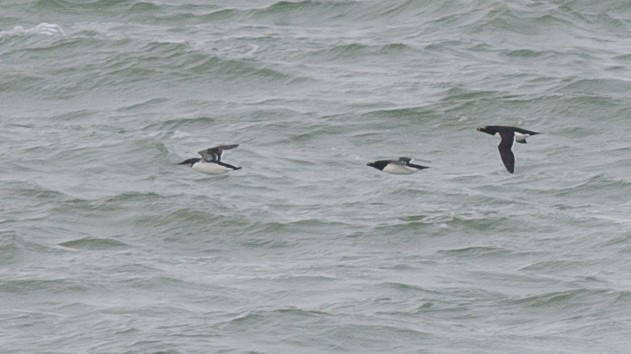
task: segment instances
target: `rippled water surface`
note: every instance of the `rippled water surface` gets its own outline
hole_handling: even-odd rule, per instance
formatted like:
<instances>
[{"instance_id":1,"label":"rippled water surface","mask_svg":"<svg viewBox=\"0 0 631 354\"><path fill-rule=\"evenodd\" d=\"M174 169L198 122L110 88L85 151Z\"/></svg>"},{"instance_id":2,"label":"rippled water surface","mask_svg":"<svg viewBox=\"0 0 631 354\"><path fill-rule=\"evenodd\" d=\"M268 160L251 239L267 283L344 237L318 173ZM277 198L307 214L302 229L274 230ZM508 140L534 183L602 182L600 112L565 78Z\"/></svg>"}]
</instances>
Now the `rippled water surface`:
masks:
<instances>
[{"instance_id":1,"label":"rippled water surface","mask_svg":"<svg viewBox=\"0 0 631 354\"><path fill-rule=\"evenodd\" d=\"M628 132L631 128L631 7L620 1L225 1L127 1L11 0L0 3L0 286L0 342L3 353L625 353L631 344L631 149ZM513 125L543 133L513 147L517 162L514 176L505 171L497 150L498 139L474 130L490 124ZM225 152L224 161L243 168L223 176L205 176L177 163L219 143L240 143L239 148ZM409 156L432 168L407 176L388 175L366 166L369 161Z\"/></svg>"}]
</instances>

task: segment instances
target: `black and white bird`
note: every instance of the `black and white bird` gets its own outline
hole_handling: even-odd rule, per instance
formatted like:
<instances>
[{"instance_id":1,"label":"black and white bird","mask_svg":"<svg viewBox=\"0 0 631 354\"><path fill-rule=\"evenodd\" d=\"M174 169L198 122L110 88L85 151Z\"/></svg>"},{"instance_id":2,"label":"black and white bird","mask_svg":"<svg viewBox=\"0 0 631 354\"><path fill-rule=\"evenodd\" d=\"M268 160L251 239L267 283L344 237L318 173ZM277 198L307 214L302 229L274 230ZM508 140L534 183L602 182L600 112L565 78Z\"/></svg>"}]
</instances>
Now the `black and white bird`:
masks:
<instances>
[{"instance_id":1,"label":"black and white bird","mask_svg":"<svg viewBox=\"0 0 631 354\"><path fill-rule=\"evenodd\" d=\"M499 135L501 139L500 143L498 146L501 158L506 168L511 174L514 173L515 159L512 149L515 141L523 144L527 143L526 138L540 133L520 128L507 126L488 126L481 128L477 128L477 131L483 132L495 136Z\"/></svg>"},{"instance_id":2,"label":"black and white bird","mask_svg":"<svg viewBox=\"0 0 631 354\"><path fill-rule=\"evenodd\" d=\"M211 175L220 175L232 171L242 169L238 167L222 162L221 158L224 150L234 149L240 145L236 144L230 144L228 145L221 145L209 148L198 152L203 158L190 158L178 164L181 165L186 165L199 172Z\"/></svg>"},{"instance_id":3,"label":"black and white bird","mask_svg":"<svg viewBox=\"0 0 631 354\"><path fill-rule=\"evenodd\" d=\"M380 160L372 162L367 164L367 166L373 167L381 171L392 174L406 175L414 173L430 167L415 164L411 163L412 159L405 157L401 157L397 160Z\"/></svg>"}]
</instances>

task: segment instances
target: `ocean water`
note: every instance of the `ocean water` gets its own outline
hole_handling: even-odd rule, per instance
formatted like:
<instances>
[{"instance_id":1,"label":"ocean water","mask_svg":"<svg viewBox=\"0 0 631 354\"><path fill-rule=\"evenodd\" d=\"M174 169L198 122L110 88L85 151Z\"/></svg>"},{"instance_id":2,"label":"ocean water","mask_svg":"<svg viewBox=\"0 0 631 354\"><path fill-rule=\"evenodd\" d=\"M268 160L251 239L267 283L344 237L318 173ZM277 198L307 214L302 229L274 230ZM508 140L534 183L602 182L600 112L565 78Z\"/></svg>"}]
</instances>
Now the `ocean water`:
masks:
<instances>
[{"instance_id":1,"label":"ocean water","mask_svg":"<svg viewBox=\"0 0 631 354\"><path fill-rule=\"evenodd\" d=\"M0 353L628 353L631 346L631 99L631 7L624 1L538 0L412 1L273 1L6 0L0 4ZM516 174L506 173L497 150L497 139L474 129L493 124L518 126L543 133L515 146ZM177 163L208 147L223 143L239 143L239 148L225 152L224 161L243 168L225 176L207 177ZM409 176L386 175L365 165L369 161L409 156L432 168Z\"/></svg>"}]
</instances>

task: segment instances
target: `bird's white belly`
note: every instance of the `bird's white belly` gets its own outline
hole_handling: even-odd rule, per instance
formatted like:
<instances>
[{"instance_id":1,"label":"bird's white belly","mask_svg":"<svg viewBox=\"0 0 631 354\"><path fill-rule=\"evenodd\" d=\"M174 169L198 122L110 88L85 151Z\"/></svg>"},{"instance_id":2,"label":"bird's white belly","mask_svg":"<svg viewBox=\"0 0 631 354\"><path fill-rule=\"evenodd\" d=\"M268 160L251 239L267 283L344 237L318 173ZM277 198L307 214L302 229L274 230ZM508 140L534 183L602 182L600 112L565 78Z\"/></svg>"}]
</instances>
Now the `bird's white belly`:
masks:
<instances>
[{"instance_id":1,"label":"bird's white belly","mask_svg":"<svg viewBox=\"0 0 631 354\"><path fill-rule=\"evenodd\" d=\"M195 170L202 173L212 175L218 175L226 173L230 171L232 171L233 170L229 168L215 163L197 162L191 167Z\"/></svg>"},{"instance_id":2,"label":"bird's white belly","mask_svg":"<svg viewBox=\"0 0 631 354\"><path fill-rule=\"evenodd\" d=\"M529 134L524 134L516 132L514 133L515 139L516 141L521 142L525 142L527 137L531 137L530 136Z\"/></svg>"},{"instance_id":3,"label":"bird's white belly","mask_svg":"<svg viewBox=\"0 0 631 354\"><path fill-rule=\"evenodd\" d=\"M391 174L408 175L418 171L417 169L410 168L406 166L394 164L388 164L383 170L383 172L389 173Z\"/></svg>"}]
</instances>

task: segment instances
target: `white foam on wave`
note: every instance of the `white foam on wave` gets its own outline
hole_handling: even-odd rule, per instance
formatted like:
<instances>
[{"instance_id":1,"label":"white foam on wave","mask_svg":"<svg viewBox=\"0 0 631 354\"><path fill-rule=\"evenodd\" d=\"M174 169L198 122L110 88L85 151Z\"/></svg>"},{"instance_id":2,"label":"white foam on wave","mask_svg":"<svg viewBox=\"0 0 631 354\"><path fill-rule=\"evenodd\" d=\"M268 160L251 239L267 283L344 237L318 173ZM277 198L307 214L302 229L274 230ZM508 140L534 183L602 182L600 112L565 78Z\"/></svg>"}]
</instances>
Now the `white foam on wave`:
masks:
<instances>
[{"instance_id":1,"label":"white foam on wave","mask_svg":"<svg viewBox=\"0 0 631 354\"><path fill-rule=\"evenodd\" d=\"M25 29L21 26L15 26L13 30L7 31L0 31L0 36L7 35L32 34L38 34L47 35L51 36L56 35L66 36L66 34L62 28L62 27L56 24L41 23L33 28Z\"/></svg>"}]
</instances>

